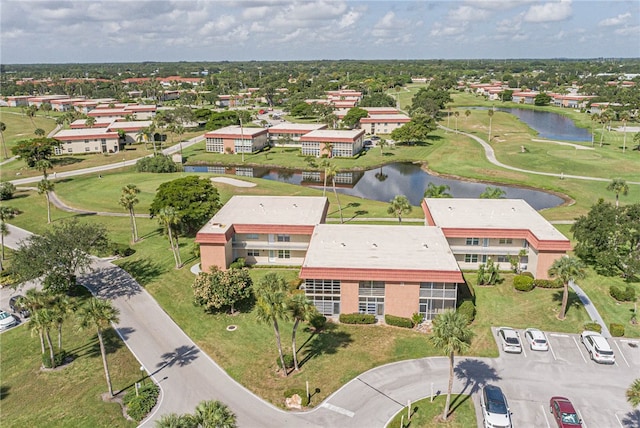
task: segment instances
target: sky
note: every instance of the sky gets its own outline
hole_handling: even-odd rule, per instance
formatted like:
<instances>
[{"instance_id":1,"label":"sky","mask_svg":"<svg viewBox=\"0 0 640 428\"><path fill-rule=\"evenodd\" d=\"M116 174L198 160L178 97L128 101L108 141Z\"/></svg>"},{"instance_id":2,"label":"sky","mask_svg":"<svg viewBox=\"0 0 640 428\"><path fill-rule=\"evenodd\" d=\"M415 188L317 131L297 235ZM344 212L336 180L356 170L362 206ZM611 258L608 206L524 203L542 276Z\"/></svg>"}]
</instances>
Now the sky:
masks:
<instances>
[{"instance_id":1,"label":"sky","mask_svg":"<svg viewBox=\"0 0 640 428\"><path fill-rule=\"evenodd\" d=\"M455 0L424 1L278 0L104 0L64 0L60 1L2 0L0 4L0 62L6 64L51 63L100 63L158 61L212 61L359 59L468 59L640 57L640 0Z\"/></svg>"}]
</instances>

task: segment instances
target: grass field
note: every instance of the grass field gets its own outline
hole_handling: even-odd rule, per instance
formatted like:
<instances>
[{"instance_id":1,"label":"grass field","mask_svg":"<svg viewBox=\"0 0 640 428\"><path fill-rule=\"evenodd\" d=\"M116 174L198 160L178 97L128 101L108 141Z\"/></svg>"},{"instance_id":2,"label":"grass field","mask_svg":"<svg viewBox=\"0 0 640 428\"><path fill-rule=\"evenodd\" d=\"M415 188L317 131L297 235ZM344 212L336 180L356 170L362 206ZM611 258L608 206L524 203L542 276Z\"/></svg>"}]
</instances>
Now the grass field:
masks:
<instances>
[{"instance_id":1,"label":"grass field","mask_svg":"<svg viewBox=\"0 0 640 428\"><path fill-rule=\"evenodd\" d=\"M444 411L446 397L446 393L435 397L432 403L430 397L411 403L411 420L408 419L408 412L407 406L402 410L387 424L386 428L459 428L476 427L477 423L473 403L469 396L453 394L451 396L451 402L450 413L445 423L438 419Z\"/></svg>"}]
</instances>

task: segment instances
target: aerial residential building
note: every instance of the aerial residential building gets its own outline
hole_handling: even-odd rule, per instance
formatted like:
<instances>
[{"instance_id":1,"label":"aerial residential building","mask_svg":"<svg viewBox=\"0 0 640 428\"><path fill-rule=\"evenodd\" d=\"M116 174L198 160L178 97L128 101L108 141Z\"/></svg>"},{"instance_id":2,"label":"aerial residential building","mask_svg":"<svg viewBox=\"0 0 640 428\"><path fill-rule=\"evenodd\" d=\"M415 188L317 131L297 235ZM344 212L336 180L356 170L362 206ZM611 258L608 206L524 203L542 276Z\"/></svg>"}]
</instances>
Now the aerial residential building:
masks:
<instances>
[{"instance_id":1,"label":"aerial residential building","mask_svg":"<svg viewBox=\"0 0 640 428\"><path fill-rule=\"evenodd\" d=\"M514 92L512 95L512 102L517 103L524 104L533 105L535 101L535 97L540 93L538 92Z\"/></svg>"},{"instance_id":2,"label":"aerial residential building","mask_svg":"<svg viewBox=\"0 0 640 428\"><path fill-rule=\"evenodd\" d=\"M314 130L324 129L328 126L324 124L314 124L292 123L285 122L274 125L268 129L269 138L272 145L300 145L300 137Z\"/></svg>"},{"instance_id":3,"label":"aerial residential building","mask_svg":"<svg viewBox=\"0 0 640 428\"><path fill-rule=\"evenodd\" d=\"M512 257L516 258L521 270L530 272L537 278L548 279L548 270L555 260L566 254L571 248L570 241L542 216L523 200L517 199L474 199L452 198L425 198L422 203L427 226L437 226L442 230L461 269L477 269L478 265L490 259L504 269L509 269Z\"/></svg>"},{"instance_id":4,"label":"aerial residential building","mask_svg":"<svg viewBox=\"0 0 640 428\"><path fill-rule=\"evenodd\" d=\"M99 117L95 118L95 122L91 128L106 128L113 123L116 119L108 117ZM70 123L70 128L73 129L90 128L87 124L87 119L78 119Z\"/></svg>"},{"instance_id":5,"label":"aerial residential building","mask_svg":"<svg viewBox=\"0 0 640 428\"><path fill-rule=\"evenodd\" d=\"M113 104L109 105L98 105L87 113L87 116L99 118L97 117L114 118L123 118L130 116L136 120L143 120L152 119L155 115L157 108L155 105L125 104Z\"/></svg>"},{"instance_id":6,"label":"aerial residential building","mask_svg":"<svg viewBox=\"0 0 640 428\"><path fill-rule=\"evenodd\" d=\"M54 99L50 101L51 106L52 110L62 112L73 111L75 110L74 103L80 102L86 100L86 98L66 98L62 99Z\"/></svg>"},{"instance_id":7,"label":"aerial residential building","mask_svg":"<svg viewBox=\"0 0 640 428\"><path fill-rule=\"evenodd\" d=\"M324 197L254 196L233 196L196 235L196 240L200 245L201 270L207 272L214 266L226 271L231 262L240 257L244 258L247 264L276 265L301 265L306 253L313 230L317 224L324 223L328 208L328 200Z\"/></svg>"},{"instance_id":8,"label":"aerial residential building","mask_svg":"<svg viewBox=\"0 0 640 428\"><path fill-rule=\"evenodd\" d=\"M85 128L83 129L72 129L62 130L55 134L54 138L62 143L61 147L55 149L55 154L58 155L70 153L76 154L85 153L114 153L119 151L119 135L117 131L111 131L106 128Z\"/></svg>"},{"instance_id":9,"label":"aerial residential building","mask_svg":"<svg viewBox=\"0 0 640 428\"><path fill-rule=\"evenodd\" d=\"M28 100L33 96L27 95L23 96L8 96L7 99L7 103L9 107L15 107L28 106Z\"/></svg>"},{"instance_id":10,"label":"aerial residential building","mask_svg":"<svg viewBox=\"0 0 640 428\"><path fill-rule=\"evenodd\" d=\"M363 138L365 134L364 130L357 129L351 130L335 130L319 129L308 133L300 137L300 141L302 146L302 155L319 157L325 155L332 157L352 157L358 154L363 148Z\"/></svg>"},{"instance_id":11,"label":"aerial residential building","mask_svg":"<svg viewBox=\"0 0 640 428\"><path fill-rule=\"evenodd\" d=\"M252 153L261 150L269 145L268 129L264 128L245 127L235 126L229 126L223 128L208 132L204 135L206 140L205 147L207 152L232 154L237 153Z\"/></svg>"},{"instance_id":12,"label":"aerial residential building","mask_svg":"<svg viewBox=\"0 0 640 428\"><path fill-rule=\"evenodd\" d=\"M402 114L370 114L368 117L360 119L360 128L368 134L390 134L394 130L399 128L412 120L409 116Z\"/></svg>"}]
</instances>

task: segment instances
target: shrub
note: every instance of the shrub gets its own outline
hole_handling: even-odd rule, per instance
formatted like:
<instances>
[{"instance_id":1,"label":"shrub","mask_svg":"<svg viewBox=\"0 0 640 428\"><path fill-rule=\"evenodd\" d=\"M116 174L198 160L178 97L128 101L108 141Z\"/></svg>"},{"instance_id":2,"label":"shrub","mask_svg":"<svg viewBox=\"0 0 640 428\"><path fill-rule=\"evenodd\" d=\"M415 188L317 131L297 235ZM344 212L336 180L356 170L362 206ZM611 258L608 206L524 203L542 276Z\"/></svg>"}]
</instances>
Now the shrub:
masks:
<instances>
[{"instance_id":1,"label":"shrub","mask_svg":"<svg viewBox=\"0 0 640 428\"><path fill-rule=\"evenodd\" d=\"M7 182L0 183L0 200L8 200L13 198L13 194L15 193L16 189L16 188L12 183L7 181Z\"/></svg>"},{"instance_id":2,"label":"shrub","mask_svg":"<svg viewBox=\"0 0 640 428\"><path fill-rule=\"evenodd\" d=\"M594 331L600 333L602 332L602 326L596 322L590 322L584 324L584 330Z\"/></svg>"},{"instance_id":3,"label":"shrub","mask_svg":"<svg viewBox=\"0 0 640 428\"><path fill-rule=\"evenodd\" d=\"M561 288L564 286L563 285L562 281L557 279L553 280L543 279L535 279L533 283L535 287L551 289Z\"/></svg>"},{"instance_id":4,"label":"shrub","mask_svg":"<svg viewBox=\"0 0 640 428\"><path fill-rule=\"evenodd\" d=\"M294 365L293 356L290 354L283 354L284 364L285 364L287 369L291 369ZM281 369L282 369L282 365L279 355L276 359L277 363L277 366Z\"/></svg>"},{"instance_id":5,"label":"shrub","mask_svg":"<svg viewBox=\"0 0 640 428\"><path fill-rule=\"evenodd\" d=\"M135 250L134 250L127 245L126 244L112 243L109 248L110 253L115 256L125 257L129 256L135 253Z\"/></svg>"},{"instance_id":6,"label":"shrub","mask_svg":"<svg viewBox=\"0 0 640 428\"><path fill-rule=\"evenodd\" d=\"M306 407L309 403L309 397L308 397L305 389L299 388L289 388L291 389L287 389L284 393L284 398L289 398L296 394L297 394L301 397L302 401L302 406Z\"/></svg>"},{"instance_id":7,"label":"shrub","mask_svg":"<svg viewBox=\"0 0 640 428\"><path fill-rule=\"evenodd\" d=\"M530 277L530 278L534 279L534 275L530 272L526 271L522 272L519 274L522 276Z\"/></svg>"},{"instance_id":8,"label":"shrub","mask_svg":"<svg viewBox=\"0 0 640 428\"><path fill-rule=\"evenodd\" d=\"M320 314L317 314L310 319L309 323L313 328L316 331L322 330L326 325L327 321L327 319L324 315Z\"/></svg>"},{"instance_id":9,"label":"shrub","mask_svg":"<svg viewBox=\"0 0 640 428\"><path fill-rule=\"evenodd\" d=\"M513 279L513 285L516 290L526 292L531 291L535 287L534 283L534 279L528 276L522 275L516 275Z\"/></svg>"},{"instance_id":10,"label":"shrub","mask_svg":"<svg viewBox=\"0 0 640 428\"><path fill-rule=\"evenodd\" d=\"M476 309L474 304L472 300L463 300L459 305L456 310L463 315L468 319L468 324L472 323L475 319Z\"/></svg>"},{"instance_id":11,"label":"shrub","mask_svg":"<svg viewBox=\"0 0 640 428\"><path fill-rule=\"evenodd\" d=\"M126 410L128 415L135 420L139 422L151 411L156 404L159 393L158 387L154 383L150 383L139 388L137 396L135 389L128 391L123 400L123 401L127 408Z\"/></svg>"},{"instance_id":12,"label":"shrub","mask_svg":"<svg viewBox=\"0 0 640 428\"><path fill-rule=\"evenodd\" d=\"M389 325L406 328L412 328L413 324L412 320L408 318L391 315L385 315L385 323Z\"/></svg>"},{"instance_id":13,"label":"shrub","mask_svg":"<svg viewBox=\"0 0 640 428\"><path fill-rule=\"evenodd\" d=\"M610 323L609 328L610 334L614 337L619 337L624 336L625 332L625 328L624 325L616 323Z\"/></svg>"},{"instance_id":14,"label":"shrub","mask_svg":"<svg viewBox=\"0 0 640 428\"><path fill-rule=\"evenodd\" d=\"M57 367L63 364L66 357L66 351L62 350L54 354L55 367L56 366ZM42 354L42 363L45 368L52 368L51 360L49 352L44 353L46 354Z\"/></svg>"},{"instance_id":15,"label":"shrub","mask_svg":"<svg viewBox=\"0 0 640 428\"><path fill-rule=\"evenodd\" d=\"M340 314L339 319L340 322L346 324L374 324L376 321L375 315L369 314L351 313L353 314Z\"/></svg>"},{"instance_id":16,"label":"shrub","mask_svg":"<svg viewBox=\"0 0 640 428\"><path fill-rule=\"evenodd\" d=\"M416 326L423 322L424 318L424 317L422 314L418 313L414 313L412 316L411 320L414 326Z\"/></svg>"},{"instance_id":17,"label":"shrub","mask_svg":"<svg viewBox=\"0 0 640 428\"><path fill-rule=\"evenodd\" d=\"M246 266L245 259L241 257L240 257L230 264L229 269L241 269L245 267Z\"/></svg>"},{"instance_id":18,"label":"shrub","mask_svg":"<svg viewBox=\"0 0 640 428\"><path fill-rule=\"evenodd\" d=\"M615 300L624 302L625 301L634 301L636 297L636 292L633 286L632 287L630 284L623 288L619 286L612 285L609 289L610 294Z\"/></svg>"},{"instance_id":19,"label":"shrub","mask_svg":"<svg viewBox=\"0 0 640 428\"><path fill-rule=\"evenodd\" d=\"M136 164L136 170L139 172L166 173L178 172L178 167L174 161L169 156L161 155L157 155L152 157L146 157L139 160Z\"/></svg>"}]
</instances>

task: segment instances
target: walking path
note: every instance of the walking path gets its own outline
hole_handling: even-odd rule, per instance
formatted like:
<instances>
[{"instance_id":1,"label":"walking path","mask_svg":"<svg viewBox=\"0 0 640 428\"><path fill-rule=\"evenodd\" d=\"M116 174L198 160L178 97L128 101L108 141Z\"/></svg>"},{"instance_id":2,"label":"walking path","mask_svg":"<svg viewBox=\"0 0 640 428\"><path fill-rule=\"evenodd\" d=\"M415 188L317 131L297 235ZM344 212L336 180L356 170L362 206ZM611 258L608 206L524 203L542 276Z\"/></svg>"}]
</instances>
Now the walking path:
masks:
<instances>
[{"instance_id":1,"label":"walking path","mask_svg":"<svg viewBox=\"0 0 640 428\"><path fill-rule=\"evenodd\" d=\"M611 338L612 337L606 324L596 308L591 301L587 295L574 281L570 281L569 285L574 291L578 296L585 309L589 315L592 321L597 322L602 328L602 335L607 338Z\"/></svg>"}]
</instances>

